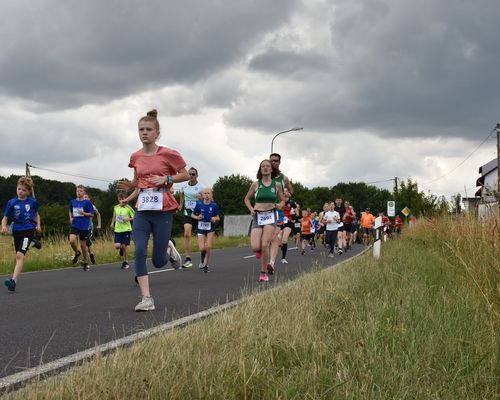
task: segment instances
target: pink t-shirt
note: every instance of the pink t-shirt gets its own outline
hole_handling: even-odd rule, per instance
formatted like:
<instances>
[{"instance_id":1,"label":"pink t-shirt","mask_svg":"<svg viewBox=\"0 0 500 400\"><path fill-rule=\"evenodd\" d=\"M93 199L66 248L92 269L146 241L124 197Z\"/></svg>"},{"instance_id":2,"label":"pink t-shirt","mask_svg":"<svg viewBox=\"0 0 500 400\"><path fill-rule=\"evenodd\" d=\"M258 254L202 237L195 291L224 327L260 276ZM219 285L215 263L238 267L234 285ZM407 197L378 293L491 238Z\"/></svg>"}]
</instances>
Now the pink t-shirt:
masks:
<instances>
[{"instance_id":1,"label":"pink t-shirt","mask_svg":"<svg viewBox=\"0 0 500 400\"><path fill-rule=\"evenodd\" d=\"M149 155L145 154L142 148L131 155L130 161L128 166L135 169L137 178L137 187L141 189L153 188L148 180L151 176L156 175L164 176L169 175L176 175L179 170L186 167L186 163L178 151L162 146L159 146L155 154ZM170 190L163 191L163 206L162 211L172 211L178 209L178 203ZM168 188L164 184L162 188Z\"/></svg>"}]
</instances>

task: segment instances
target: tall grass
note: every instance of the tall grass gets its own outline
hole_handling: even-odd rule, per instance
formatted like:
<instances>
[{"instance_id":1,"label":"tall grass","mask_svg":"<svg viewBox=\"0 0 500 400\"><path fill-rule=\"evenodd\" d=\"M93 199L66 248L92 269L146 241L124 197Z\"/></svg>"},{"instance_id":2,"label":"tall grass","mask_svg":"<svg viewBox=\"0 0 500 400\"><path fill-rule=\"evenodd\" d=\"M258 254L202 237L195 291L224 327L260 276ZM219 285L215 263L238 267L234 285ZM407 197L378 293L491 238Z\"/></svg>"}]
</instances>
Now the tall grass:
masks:
<instances>
[{"instance_id":1,"label":"tall grass","mask_svg":"<svg viewBox=\"0 0 500 400\"><path fill-rule=\"evenodd\" d=\"M376 262L369 255L344 265L307 274L274 290L247 297L241 306L180 330L172 331L83 364L62 376L31 384L25 389L6 398L49 399L296 399L492 399L500 397L498 297L489 288L498 287L498 275L471 261L476 258L462 253L484 237L464 234L473 229L478 234L489 227L477 221L450 220L422 222L414 229L405 233L406 238L388 243L382 250L382 258ZM498 239L495 235L494 246L483 246L482 263L496 266Z\"/></svg>"},{"instance_id":2,"label":"tall grass","mask_svg":"<svg viewBox=\"0 0 500 400\"><path fill-rule=\"evenodd\" d=\"M30 249L26 257L23 272L72 267L71 260L74 254L70 247L66 236L55 236L42 240L42 250ZM98 264L116 262L121 260L113 244L114 240L114 236L108 233L104 233L97 239L93 241L92 250L95 255ZM0 274L7 274L12 272L15 264L15 255L12 237L7 235L0 235ZM214 249L247 245L250 240L246 237L217 237L214 241ZM184 252L183 238L175 238L178 250L182 253ZM196 238L192 237L192 249L194 252L199 251ZM129 258L133 261L134 253L134 245L132 241L129 250ZM150 243L149 248L150 254L152 249L152 243Z\"/></svg>"}]
</instances>

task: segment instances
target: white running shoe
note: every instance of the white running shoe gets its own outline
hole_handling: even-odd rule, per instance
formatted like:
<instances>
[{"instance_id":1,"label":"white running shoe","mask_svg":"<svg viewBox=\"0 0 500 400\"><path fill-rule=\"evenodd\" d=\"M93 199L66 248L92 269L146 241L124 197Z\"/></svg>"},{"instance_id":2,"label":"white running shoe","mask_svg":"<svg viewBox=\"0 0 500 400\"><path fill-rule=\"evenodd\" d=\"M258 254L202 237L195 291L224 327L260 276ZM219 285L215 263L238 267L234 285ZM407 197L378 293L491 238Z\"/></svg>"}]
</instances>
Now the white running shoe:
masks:
<instances>
[{"instance_id":1,"label":"white running shoe","mask_svg":"<svg viewBox=\"0 0 500 400\"><path fill-rule=\"evenodd\" d=\"M182 259L173 242L169 241L168 249L169 249L170 260L174 269L178 269L180 268Z\"/></svg>"},{"instance_id":2,"label":"white running shoe","mask_svg":"<svg viewBox=\"0 0 500 400\"><path fill-rule=\"evenodd\" d=\"M135 311L150 311L155 310L155 307L153 297L143 296L140 302L135 306Z\"/></svg>"},{"instance_id":3,"label":"white running shoe","mask_svg":"<svg viewBox=\"0 0 500 400\"><path fill-rule=\"evenodd\" d=\"M288 264L288 262L284 257L281 261L282 264Z\"/></svg>"}]
</instances>

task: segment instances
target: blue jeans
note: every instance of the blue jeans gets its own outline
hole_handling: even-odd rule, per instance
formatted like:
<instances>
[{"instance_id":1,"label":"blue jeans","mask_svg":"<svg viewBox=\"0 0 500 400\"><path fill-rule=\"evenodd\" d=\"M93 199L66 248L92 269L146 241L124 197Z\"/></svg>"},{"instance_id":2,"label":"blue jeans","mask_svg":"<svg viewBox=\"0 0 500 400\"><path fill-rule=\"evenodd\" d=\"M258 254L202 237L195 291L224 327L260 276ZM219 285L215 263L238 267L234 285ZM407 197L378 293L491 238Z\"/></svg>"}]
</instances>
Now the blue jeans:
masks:
<instances>
[{"instance_id":1,"label":"blue jeans","mask_svg":"<svg viewBox=\"0 0 500 400\"><path fill-rule=\"evenodd\" d=\"M153 248L152 261L155 268L160 268L166 265L169 259L167 249L171 234L173 217L173 212L153 211L139 211L135 213L132 229L132 234L135 245L135 268L137 277L148 275L146 264L148 245L150 235L153 234Z\"/></svg>"}]
</instances>

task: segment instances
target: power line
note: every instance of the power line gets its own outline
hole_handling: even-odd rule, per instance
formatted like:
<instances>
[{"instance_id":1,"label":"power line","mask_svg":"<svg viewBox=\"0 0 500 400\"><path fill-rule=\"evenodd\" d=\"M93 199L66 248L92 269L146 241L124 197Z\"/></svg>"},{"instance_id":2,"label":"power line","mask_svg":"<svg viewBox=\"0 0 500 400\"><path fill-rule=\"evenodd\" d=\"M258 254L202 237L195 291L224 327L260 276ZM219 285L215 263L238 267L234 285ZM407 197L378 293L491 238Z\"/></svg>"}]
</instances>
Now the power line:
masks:
<instances>
[{"instance_id":1,"label":"power line","mask_svg":"<svg viewBox=\"0 0 500 400\"><path fill-rule=\"evenodd\" d=\"M466 162L487 140L491 137L496 130L497 129L493 128L486 138L463 160L456 166L448 172L437 178L428 182L422 183L421 184L422 186L431 184L445 177L453 172Z\"/></svg>"},{"instance_id":2,"label":"power line","mask_svg":"<svg viewBox=\"0 0 500 400\"><path fill-rule=\"evenodd\" d=\"M366 182L364 183L368 185L371 184L379 183L390 182L390 181L393 182L394 180L394 178L391 178L391 179L376 181L370 182Z\"/></svg>"},{"instance_id":3,"label":"power line","mask_svg":"<svg viewBox=\"0 0 500 400\"><path fill-rule=\"evenodd\" d=\"M79 174L59 171L47 168L40 167L29 164L27 164L29 168L30 167L35 169L42 170L62 175L75 177L92 180L104 182L108 183L112 183L115 181L113 180L107 179Z\"/></svg>"}]
</instances>

